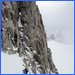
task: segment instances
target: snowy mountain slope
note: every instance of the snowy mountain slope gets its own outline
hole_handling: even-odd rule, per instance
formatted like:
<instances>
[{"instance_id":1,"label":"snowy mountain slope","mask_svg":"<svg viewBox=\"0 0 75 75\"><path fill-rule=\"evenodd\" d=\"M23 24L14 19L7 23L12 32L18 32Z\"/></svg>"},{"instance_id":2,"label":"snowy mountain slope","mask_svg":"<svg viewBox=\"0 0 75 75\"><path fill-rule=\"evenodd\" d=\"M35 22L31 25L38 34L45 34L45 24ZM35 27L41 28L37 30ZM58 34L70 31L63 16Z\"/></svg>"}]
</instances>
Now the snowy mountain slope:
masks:
<instances>
[{"instance_id":1,"label":"snowy mountain slope","mask_svg":"<svg viewBox=\"0 0 75 75\"><path fill-rule=\"evenodd\" d=\"M17 74L22 74L22 70L24 69L22 58L21 57L20 58L18 54L10 55L6 54L8 53L1 52L1 73L4 74L14 74L12 73Z\"/></svg>"},{"instance_id":2,"label":"snowy mountain slope","mask_svg":"<svg viewBox=\"0 0 75 75\"><path fill-rule=\"evenodd\" d=\"M32 71L32 67L35 67L30 64L32 63L30 63L28 67L27 64L26 65L23 61L24 57L19 57L19 55L17 54L10 55L6 53L2 52L1 53L1 73L4 74L24 74L23 71L26 67L27 66L28 68L28 73L26 74L34 74ZM37 69L36 73L39 74L40 74L39 70L40 71L39 69L40 65L38 65L38 64L35 60L36 65L37 64L35 68L36 69ZM28 63L30 62L33 60L31 60L29 61L24 61ZM29 55L31 55L30 53ZM27 58L26 56L25 58ZM38 70L37 68L38 66Z\"/></svg>"},{"instance_id":3,"label":"snowy mountain slope","mask_svg":"<svg viewBox=\"0 0 75 75\"><path fill-rule=\"evenodd\" d=\"M73 74L74 72L74 50L73 45L60 43L55 41L48 41L48 45L50 49L51 48L53 59L57 68L58 68L59 73L61 74L65 73L63 74Z\"/></svg>"}]
</instances>

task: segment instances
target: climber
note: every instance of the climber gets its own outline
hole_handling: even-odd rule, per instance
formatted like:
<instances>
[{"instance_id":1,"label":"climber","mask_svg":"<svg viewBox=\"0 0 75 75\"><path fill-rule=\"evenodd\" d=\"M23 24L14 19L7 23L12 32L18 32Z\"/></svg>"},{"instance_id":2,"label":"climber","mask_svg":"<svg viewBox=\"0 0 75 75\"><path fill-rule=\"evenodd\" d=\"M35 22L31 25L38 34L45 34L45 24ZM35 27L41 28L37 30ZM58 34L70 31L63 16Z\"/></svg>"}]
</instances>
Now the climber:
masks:
<instances>
[{"instance_id":1,"label":"climber","mask_svg":"<svg viewBox=\"0 0 75 75\"><path fill-rule=\"evenodd\" d=\"M26 67L23 71L24 74L27 74L28 73L28 69Z\"/></svg>"}]
</instances>

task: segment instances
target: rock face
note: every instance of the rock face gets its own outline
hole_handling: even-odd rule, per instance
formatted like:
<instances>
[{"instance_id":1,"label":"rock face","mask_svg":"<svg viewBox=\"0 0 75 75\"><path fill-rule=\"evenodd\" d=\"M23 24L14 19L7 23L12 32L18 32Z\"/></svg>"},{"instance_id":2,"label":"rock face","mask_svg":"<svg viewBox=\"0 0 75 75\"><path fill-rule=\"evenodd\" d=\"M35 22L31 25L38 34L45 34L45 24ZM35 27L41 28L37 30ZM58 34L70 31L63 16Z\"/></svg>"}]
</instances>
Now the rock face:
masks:
<instances>
[{"instance_id":1,"label":"rock face","mask_svg":"<svg viewBox=\"0 0 75 75\"><path fill-rule=\"evenodd\" d=\"M34 74L47 74L56 73L58 74L57 70L54 64L51 55L52 57L51 52L52 51L48 48L47 43L46 35L42 19L42 17L39 10L37 4L36 6L36 2L30 2L32 1L27 2L19 1L21 2L17 1L19 2L3 2L2 5L2 51L10 54L13 54L18 52L20 57L24 57L23 58L25 69L26 67L29 71L30 72Z\"/></svg>"}]
</instances>

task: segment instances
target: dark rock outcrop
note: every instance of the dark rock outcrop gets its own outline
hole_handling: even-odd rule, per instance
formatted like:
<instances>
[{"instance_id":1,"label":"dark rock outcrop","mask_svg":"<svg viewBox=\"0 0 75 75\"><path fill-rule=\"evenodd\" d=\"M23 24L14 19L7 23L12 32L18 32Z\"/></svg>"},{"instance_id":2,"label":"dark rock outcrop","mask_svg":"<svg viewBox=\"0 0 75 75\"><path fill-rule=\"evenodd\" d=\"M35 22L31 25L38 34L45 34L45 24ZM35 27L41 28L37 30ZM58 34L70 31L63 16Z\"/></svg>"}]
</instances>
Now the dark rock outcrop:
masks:
<instances>
[{"instance_id":1,"label":"dark rock outcrop","mask_svg":"<svg viewBox=\"0 0 75 75\"><path fill-rule=\"evenodd\" d=\"M17 1L19 2L3 2L2 5L2 31L3 29L2 34L2 51L8 53L6 52L13 54L17 52L19 53L19 56L23 57L24 65L26 65L25 68L26 66L29 70L29 66L30 67L32 71L32 73L36 74L40 73L41 74L45 74L58 73L56 68L54 64L51 56L52 56L50 51L52 51L48 48L47 43L46 35L42 19L42 17L39 10L37 4L36 6L36 2L30 2L32 1L27 2L19 1L21 2Z\"/></svg>"}]
</instances>

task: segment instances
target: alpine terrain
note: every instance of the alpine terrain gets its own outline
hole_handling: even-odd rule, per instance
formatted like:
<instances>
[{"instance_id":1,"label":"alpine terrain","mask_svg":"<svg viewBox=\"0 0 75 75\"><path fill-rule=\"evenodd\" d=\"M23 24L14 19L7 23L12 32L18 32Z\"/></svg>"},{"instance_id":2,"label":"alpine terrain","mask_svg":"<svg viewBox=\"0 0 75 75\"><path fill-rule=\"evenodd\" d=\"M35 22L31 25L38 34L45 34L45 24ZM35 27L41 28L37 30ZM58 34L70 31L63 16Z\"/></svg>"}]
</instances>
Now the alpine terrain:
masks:
<instances>
[{"instance_id":1,"label":"alpine terrain","mask_svg":"<svg viewBox=\"0 0 75 75\"><path fill-rule=\"evenodd\" d=\"M57 68L56 67L52 59L52 54L50 48L48 48L46 35L43 23L42 17L39 10L38 5L37 7L36 2L29 1L27 2L20 1L19 3L19 1L15 2L9 1L11 2L2 2L2 31L1 29L2 33L2 44L1 61L1 73L4 74L28 74L26 73L33 74L58 74Z\"/></svg>"}]
</instances>

